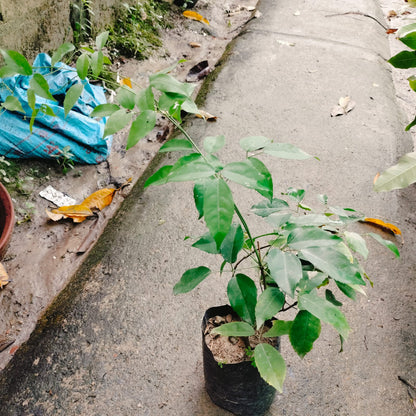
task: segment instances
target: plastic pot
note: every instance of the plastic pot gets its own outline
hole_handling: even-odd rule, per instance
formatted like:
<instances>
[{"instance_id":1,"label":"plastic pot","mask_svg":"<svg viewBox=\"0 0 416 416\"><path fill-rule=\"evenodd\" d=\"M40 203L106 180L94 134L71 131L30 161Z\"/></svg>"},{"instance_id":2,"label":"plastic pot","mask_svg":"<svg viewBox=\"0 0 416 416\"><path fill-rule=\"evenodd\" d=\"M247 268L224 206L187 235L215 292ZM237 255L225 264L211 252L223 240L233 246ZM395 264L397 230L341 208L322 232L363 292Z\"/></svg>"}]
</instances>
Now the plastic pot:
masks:
<instances>
[{"instance_id":1,"label":"plastic pot","mask_svg":"<svg viewBox=\"0 0 416 416\"><path fill-rule=\"evenodd\" d=\"M207 310L204 316L202 324L203 354L203 359L206 390L212 401L218 406L236 415L245 416L260 416L264 415L271 405L275 396L276 390L261 378L257 368L253 367L250 361L246 361L235 364L223 364L219 365L205 342L204 330L209 319L215 316L225 316L229 314L236 315L232 308L225 304L224 306L214 307ZM279 350L279 341L275 347Z\"/></svg>"},{"instance_id":2,"label":"plastic pot","mask_svg":"<svg viewBox=\"0 0 416 416\"><path fill-rule=\"evenodd\" d=\"M4 256L6 251L11 237L14 226L15 218L13 204L10 196L8 192L4 186L0 182L0 261Z\"/></svg>"}]
</instances>

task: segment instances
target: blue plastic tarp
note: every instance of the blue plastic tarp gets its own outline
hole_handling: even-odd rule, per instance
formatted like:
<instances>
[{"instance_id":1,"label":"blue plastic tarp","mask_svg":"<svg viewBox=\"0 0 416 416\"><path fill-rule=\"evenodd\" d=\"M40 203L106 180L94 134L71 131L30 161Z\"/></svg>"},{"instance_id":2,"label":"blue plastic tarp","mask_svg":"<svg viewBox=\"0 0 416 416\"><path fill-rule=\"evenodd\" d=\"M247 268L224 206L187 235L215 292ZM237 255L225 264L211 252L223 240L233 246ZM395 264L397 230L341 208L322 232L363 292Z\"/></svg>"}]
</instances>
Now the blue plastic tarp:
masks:
<instances>
[{"instance_id":1,"label":"blue plastic tarp","mask_svg":"<svg viewBox=\"0 0 416 416\"><path fill-rule=\"evenodd\" d=\"M106 103L105 93L102 87L90 84L87 79L81 80L74 69L60 62L56 64L51 73L51 58L43 53L38 55L33 63L34 71L41 74L47 79L51 93L57 101L49 100L36 95L36 108L46 103L54 112L56 117L39 113L33 126L32 134L29 126L31 111L27 101L27 93L31 76L18 75L0 79L0 102L4 102L7 96L12 94L18 98L27 115L17 112L3 111L0 117L0 155L10 158L51 158L59 156L61 150L69 146L69 150L73 155L72 160L79 163L96 164L106 160L110 152L111 144L111 137L103 139L105 119L97 120L89 116L93 109L100 104ZM64 94L75 82L82 82L84 86L83 92L74 107L65 118L63 104Z\"/></svg>"}]
</instances>

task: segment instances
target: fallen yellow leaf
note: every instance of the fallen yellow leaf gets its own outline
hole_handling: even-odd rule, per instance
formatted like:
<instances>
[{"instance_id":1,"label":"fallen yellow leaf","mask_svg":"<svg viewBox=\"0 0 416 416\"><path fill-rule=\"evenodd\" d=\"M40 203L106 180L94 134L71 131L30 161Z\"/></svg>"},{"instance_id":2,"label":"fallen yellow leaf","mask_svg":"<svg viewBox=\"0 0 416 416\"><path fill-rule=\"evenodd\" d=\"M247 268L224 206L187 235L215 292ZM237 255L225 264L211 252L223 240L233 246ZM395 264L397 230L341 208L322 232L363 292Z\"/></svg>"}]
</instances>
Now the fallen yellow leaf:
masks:
<instances>
[{"instance_id":1,"label":"fallen yellow leaf","mask_svg":"<svg viewBox=\"0 0 416 416\"><path fill-rule=\"evenodd\" d=\"M81 204L77 205L65 206L54 209L50 212L47 211L48 216L54 221L57 221L64 218L71 218L75 223L79 223L84 221L87 217L95 215L94 214L89 207Z\"/></svg>"},{"instance_id":2,"label":"fallen yellow leaf","mask_svg":"<svg viewBox=\"0 0 416 416\"><path fill-rule=\"evenodd\" d=\"M203 16L198 13L197 13L193 11L187 10L183 12L183 16L190 19L199 21L207 24L208 25L209 25L209 21L203 17Z\"/></svg>"},{"instance_id":3,"label":"fallen yellow leaf","mask_svg":"<svg viewBox=\"0 0 416 416\"><path fill-rule=\"evenodd\" d=\"M107 206L110 205L113 199L114 195L117 190L113 188L104 188L95 192L88 197L80 204L87 207L91 209L97 208L95 209L101 210Z\"/></svg>"},{"instance_id":4,"label":"fallen yellow leaf","mask_svg":"<svg viewBox=\"0 0 416 416\"><path fill-rule=\"evenodd\" d=\"M122 78L119 82L119 83L122 87L123 85L128 87L132 88L132 83L130 78Z\"/></svg>"},{"instance_id":5,"label":"fallen yellow leaf","mask_svg":"<svg viewBox=\"0 0 416 416\"><path fill-rule=\"evenodd\" d=\"M365 217L364 222L372 224L377 226L384 230L385 230L397 235L401 235L402 233L400 229L394 225L390 223L387 223L381 220L373 218L366 218Z\"/></svg>"},{"instance_id":6,"label":"fallen yellow leaf","mask_svg":"<svg viewBox=\"0 0 416 416\"><path fill-rule=\"evenodd\" d=\"M10 281L7 272L2 263L0 263L0 289L3 289Z\"/></svg>"}]
</instances>

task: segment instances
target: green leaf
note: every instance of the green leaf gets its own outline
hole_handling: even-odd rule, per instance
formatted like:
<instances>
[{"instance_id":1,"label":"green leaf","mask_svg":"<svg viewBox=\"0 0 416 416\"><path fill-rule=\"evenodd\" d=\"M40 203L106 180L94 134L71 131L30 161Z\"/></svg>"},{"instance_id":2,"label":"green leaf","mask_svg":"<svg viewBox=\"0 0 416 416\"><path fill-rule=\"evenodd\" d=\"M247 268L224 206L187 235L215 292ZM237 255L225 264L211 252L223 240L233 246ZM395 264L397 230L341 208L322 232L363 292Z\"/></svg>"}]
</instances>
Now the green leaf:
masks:
<instances>
[{"instance_id":1,"label":"green leaf","mask_svg":"<svg viewBox=\"0 0 416 416\"><path fill-rule=\"evenodd\" d=\"M30 80L29 83L30 86L37 95L46 99L53 100L51 101L56 101L52 95L49 90L49 86L47 80L41 74L37 73L36 72Z\"/></svg>"},{"instance_id":2,"label":"green leaf","mask_svg":"<svg viewBox=\"0 0 416 416\"><path fill-rule=\"evenodd\" d=\"M159 150L160 153L163 153L175 151L188 151L193 149L193 147L191 143L186 139L171 139L162 146Z\"/></svg>"},{"instance_id":3,"label":"green leaf","mask_svg":"<svg viewBox=\"0 0 416 416\"><path fill-rule=\"evenodd\" d=\"M337 281L348 284L366 285L362 278L359 270L356 264L351 263L347 257L341 253L336 248L330 247L311 247L300 250L299 257L310 262L319 270L327 274L328 276Z\"/></svg>"},{"instance_id":4,"label":"green leaf","mask_svg":"<svg viewBox=\"0 0 416 416\"><path fill-rule=\"evenodd\" d=\"M276 229L278 229L289 221L292 215L291 213L280 213L276 212L271 214L266 218L266 221Z\"/></svg>"},{"instance_id":5,"label":"green leaf","mask_svg":"<svg viewBox=\"0 0 416 416\"><path fill-rule=\"evenodd\" d=\"M267 287L261 294L258 299L255 311L257 330L263 325L266 320L270 319L276 315L280 311L283 306L285 302L285 297L283 293L277 288L271 287Z\"/></svg>"},{"instance_id":6,"label":"green leaf","mask_svg":"<svg viewBox=\"0 0 416 416\"><path fill-rule=\"evenodd\" d=\"M206 224L218 247L220 247L231 226L234 210L234 203L231 191L230 189L224 180L216 178L206 182L206 186L204 194L204 202L203 211Z\"/></svg>"},{"instance_id":7,"label":"green leaf","mask_svg":"<svg viewBox=\"0 0 416 416\"><path fill-rule=\"evenodd\" d=\"M45 104L42 104L40 108L40 111L44 114L52 117L56 117L56 115L51 107Z\"/></svg>"},{"instance_id":8,"label":"green leaf","mask_svg":"<svg viewBox=\"0 0 416 416\"><path fill-rule=\"evenodd\" d=\"M399 38L404 36L408 33L416 30L416 23L412 23L401 27L397 32L396 34Z\"/></svg>"},{"instance_id":9,"label":"green leaf","mask_svg":"<svg viewBox=\"0 0 416 416\"><path fill-rule=\"evenodd\" d=\"M29 129L30 133L33 133L33 128L36 117L38 114L40 110L38 109L34 109L32 112L32 113L29 125Z\"/></svg>"},{"instance_id":10,"label":"green leaf","mask_svg":"<svg viewBox=\"0 0 416 416\"><path fill-rule=\"evenodd\" d=\"M270 187L270 183L269 179L259 172L248 159L240 162L232 162L226 165L222 171L222 175L228 179L239 184L251 189L255 190L262 194L266 192L268 196L274 191Z\"/></svg>"},{"instance_id":11,"label":"green leaf","mask_svg":"<svg viewBox=\"0 0 416 416\"><path fill-rule=\"evenodd\" d=\"M110 32L106 31L101 33L96 37L95 43L96 41L96 47L100 50L104 47L108 39L109 33Z\"/></svg>"},{"instance_id":12,"label":"green leaf","mask_svg":"<svg viewBox=\"0 0 416 416\"><path fill-rule=\"evenodd\" d=\"M83 80L87 77L90 63L90 59L86 53L82 53L76 62L76 67L77 73L80 79Z\"/></svg>"},{"instance_id":13,"label":"green leaf","mask_svg":"<svg viewBox=\"0 0 416 416\"><path fill-rule=\"evenodd\" d=\"M192 290L207 277L208 277L212 270L204 266L200 266L196 268L189 269L183 274L180 280L174 287L173 291L174 295L180 294L187 293Z\"/></svg>"},{"instance_id":14,"label":"green leaf","mask_svg":"<svg viewBox=\"0 0 416 416\"><path fill-rule=\"evenodd\" d=\"M286 374L286 367L284 359L278 351L272 346L266 343L262 343L257 345L254 351L254 358L256 366L261 376L266 382L274 387L277 391L282 392L284 382Z\"/></svg>"},{"instance_id":15,"label":"green leaf","mask_svg":"<svg viewBox=\"0 0 416 416\"><path fill-rule=\"evenodd\" d=\"M7 66L2 66L0 69L0 78L5 78L10 77L16 75L17 72L14 69Z\"/></svg>"},{"instance_id":16,"label":"green leaf","mask_svg":"<svg viewBox=\"0 0 416 416\"><path fill-rule=\"evenodd\" d=\"M271 277L283 291L293 298L297 285L302 278L302 266L300 261L294 254L283 252L275 248L270 250L266 258L266 262L270 270Z\"/></svg>"},{"instance_id":17,"label":"green leaf","mask_svg":"<svg viewBox=\"0 0 416 416\"><path fill-rule=\"evenodd\" d=\"M166 165L161 168L154 174L146 180L144 187L147 187L151 185L159 185L166 184L168 181L168 176L173 166L171 165Z\"/></svg>"},{"instance_id":18,"label":"green leaf","mask_svg":"<svg viewBox=\"0 0 416 416\"><path fill-rule=\"evenodd\" d=\"M341 291L343 293L348 297L353 300L357 299L356 298L356 292L354 288L347 284L336 281L337 282L335 282L337 286Z\"/></svg>"},{"instance_id":19,"label":"green leaf","mask_svg":"<svg viewBox=\"0 0 416 416\"><path fill-rule=\"evenodd\" d=\"M215 241L211 235L212 234L206 233L197 241L193 244L192 243L192 247L198 248L200 250L206 252L210 254L219 254L219 250L218 249Z\"/></svg>"},{"instance_id":20,"label":"green leaf","mask_svg":"<svg viewBox=\"0 0 416 416\"><path fill-rule=\"evenodd\" d=\"M348 247L349 247L354 251L362 255L364 259L367 259L368 255L369 252L365 241L362 236L357 233L353 232L345 231L344 233Z\"/></svg>"},{"instance_id":21,"label":"green leaf","mask_svg":"<svg viewBox=\"0 0 416 416\"><path fill-rule=\"evenodd\" d=\"M296 250L301 250L308 247L313 247L334 246L343 240L341 238L329 232L325 231L320 228L314 227L309 227L307 228L297 228L290 233L287 239L287 244L292 248Z\"/></svg>"},{"instance_id":22,"label":"green leaf","mask_svg":"<svg viewBox=\"0 0 416 416\"><path fill-rule=\"evenodd\" d=\"M396 257L400 257L400 255L399 251L397 247L392 241L384 239L379 235L374 233L369 233L369 235L382 245L390 250L394 253Z\"/></svg>"},{"instance_id":23,"label":"green leaf","mask_svg":"<svg viewBox=\"0 0 416 416\"><path fill-rule=\"evenodd\" d=\"M63 105L65 114L65 118L77 102L83 91L84 87L82 83L77 83L72 85L66 93Z\"/></svg>"},{"instance_id":24,"label":"green leaf","mask_svg":"<svg viewBox=\"0 0 416 416\"><path fill-rule=\"evenodd\" d=\"M95 52L91 54L90 61L91 68L93 75L93 76L97 78L101 73L103 69L103 65L104 57L102 52L100 51L95 51Z\"/></svg>"},{"instance_id":25,"label":"green leaf","mask_svg":"<svg viewBox=\"0 0 416 416\"><path fill-rule=\"evenodd\" d=\"M175 163L169 176L169 182L196 181L205 178L209 177L215 174L214 169L206 162L199 153L192 153L182 157Z\"/></svg>"},{"instance_id":26,"label":"green leaf","mask_svg":"<svg viewBox=\"0 0 416 416\"><path fill-rule=\"evenodd\" d=\"M395 189L401 189L406 187L416 182L416 152L412 152L404 155L399 160L397 164L389 168L381 174L375 183L374 190L378 192L385 191L389 191Z\"/></svg>"},{"instance_id":27,"label":"green leaf","mask_svg":"<svg viewBox=\"0 0 416 416\"><path fill-rule=\"evenodd\" d=\"M267 168L262 161L254 157L250 157L246 160L261 174L263 178L262 182L262 186L258 189L256 187L256 191L262 195L272 201L273 195L273 185L272 176L270 172ZM265 185L266 189L262 189Z\"/></svg>"},{"instance_id":28,"label":"green leaf","mask_svg":"<svg viewBox=\"0 0 416 416\"><path fill-rule=\"evenodd\" d=\"M410 129L416 125L416 117L415 117L412 122L408 124L405 128L405 131L409 131Z\"/></svg>"},{"instance_id":29,"label":"green leaf","mask_svg":"<svg viewBox=\"0 0 416 416\"><path fill-rule=\"evenodd\" d=\"M254 335L255 332L252 326L246 322L229 322L231 323L224 324L211 330L211 333L215 334L219 334L223 336L246 337Z\"/></svg>"},{"instance_id":30,"label":"green leaf","mask_svg":"<svg viewBox=\"0 0 416 416\"><path fill-rule=\"evenodd\" d=\"M254 213L255 214L262 217L267 217L272 214L289 208L289 206L287 202L283 200L274 198L275 199L269 200L265 200L257 204L252 206L251 209Z\"/></svg>"},{"instance_id":31,"label":"green leaf","mask_svg":"<svg viewBox=\"0 0 416 416\"><path fill-rule=\"evenodd\" d=\"M416 76L413 75L407 78L407 79L409 83L409 85L413 91L416 91ZM416 121L414 119L412 123ZM407 128L406 131L408 130Z\"/></svg>"},{"instance_id":32,"label":"green leaf","mask_svg":"<svg viewBox=\"0 0 416 416\"><path fill-rule=\"evenodd\" d=\"M238 254L243 247L244 243L244 233L242 228L240 224L232 224L229 231L223 241L221 245L220 252L226 262L230 263L234 263L237 259Z\"/></svg>"},{"instance_id":33,"label":"green leaf","mask_svg":"<svg viewBox=\"0 0 416 416\"><path fill-rule=\"evenodd\" d=\"M16 73L22 75L28 75L26 76L32 75L33 71L31 66L28 62L25 57L16 51L10 50L6 51L1 49L1 53L4 59L6 66L12 73Z\"/></svg>"},{"instance_id":34,"label":"green leaf","mask_svg":"<svg viewBox=\"0 0 416 416\"><path fill-rule=\"evenodd\" d=\"M328 289L326 289L325 293L325 297L327 301L331 302L333 305L338 306L342 306L342 302L338 301L332 291Z\"/></svg>"},{"instance_id":35,"label":"green leaf","mask_svg":"<svg viewBox=\"0 0 416 416\"><path fill-rule=\"evenodd\" d=\"M103 136L104 138L113 134L119 131L125 127L129 124L132 118L132 113L128 113L125 109L121 109L111 114L106 123Z\"/></svg>"},{"instance_id":36,"label":"green leaf","mask_svg":"<svg viewBox=\"0 0 416 416\"><path fill-rule=\"evenodd\" d=\"M110 116L119 110L120 110L120 107L116 104L107 103L105 104L101 104L95 107L92 112L91 111L90 117L106 117Z\"/></svg>"},{"instance_id":37,"label":"green leaf","mask_svg":"<svg viewBox=\"0 0 416 416\"><path fill-rule=\"evenodd\" d=\"M187 98L182 104L181 109L186 112L189 113L194 114L198 114L199 110L194 101L189 98Z\"/></svg>"},{"instance_id":38,"label":"green leaf","mask_svg":"<svg viewBox=\"0 0 416 416\"><path fill-rule=\"evenodd\" d=\"M292 346L298 355L302 358L313 348L313 344L319 337L321 329L321 324L319 319L306 310L300 310L296 316L291 327L289 338Z\"/></svg>"},{"instance_id":39,"label":"green leaf","mask_svg":"<svg viewBox=\"0 0 416 416\"><path fill-rule=\"evenodd\" d=\"M271 141L269 138L262 136L249 136L251 137L246 137L240 140L240 147L247 152L253 152L262 149L267 145L271 143Z\"/></svg>"},{"instance_id":40,"label":"green leaf","mask_svg":"<svg viewBox=\"0 0 416 416\"><path fill-rule=\"evenodd\" d=\"M279 337L285 335L289 335L293 322L294 321L287 321L275 320L271 329L262 336L267 337Z\"/></svg>"},{"instance_id":41,"label":"green leaf","mask_svg":"<svg viewBox=\"0 0 416 416\"><path fill-rule=\"evenodd\" d=\"M405 45L414 50L416 49L416 32L412 32L408 33L404 36L399 38L399 40L405 44Z\"/></svg>"},{"instance_id":42,"label":"green leaf","mask_svg":"<svg viewBox=\"0 0 416 416\"><path fill-rule=\"evenodd\" d=\"M416 67L416 52L414 51L401 51L388 60L389 63L395 67L398 68L404 69Z\"/></svg>"},{"instance_id":43,"label":"green leaf","mask_svg":"<svg viewBox=\"0 0 416 416\"><path fill-rule=\"evenodd\" d=\"M155 109L154 97L151 86L147 88L139 91L136 95L136 104L138 108L142 111L150 110L154 111Z\"/></svg>"},{"instance_id":44,"label":"green leaf","mask_svg":"<svg viewBox=\"0 0 416 416\"><path fill-rule=\"evenodd\" d=\"M193 190L194 201L199 215L198 219L201 219L203 216L204 195L205 189L205 184L206 183L203 182L199 183L195 183Z\"/></svg>"},{"instance_id":45,"label":"green leaf","mask_svg":"<svg viewBox=\"0 0 416 416\"><path fill-rule=\"evenodd\" d=\"M56 63L60 61L65 55L75 50L75 46L71 43L68 42L63 44L56 50L52 56L51 61L51 66L54 67Z\"/></svg>"},{"instance_id":46,"label":"green leaf","mask_svg":"<svg viewBox=\"0 0 416 416\"><path fill-rule=\"evenodd\" d=\"M225 144L225 138L224 134L219 136L209 136L204 139L204 148L206 152L211 154L216 152L220 150Z\"/></svg>"},{"instance_id":47,"label":"green leaf","mask_svg":"<svg viewBox=\"0 0 416 416\"><path fill-rule=\"evenodd\" d=\"M320 320L333 326L344 339L347 339L350 328L345 318L345 317L339 309L331 303L315 294L316 293L306 293L298 296L298 306L300 310L306 310Z\"/></svg>"},{"instance_id":48,"label":"green leaf","mask_svg":"<svg viewBox=\"0 0 416 416\"><path fill-rule=\"evenodd\" d=\"M307 277L307 279L302 279L301 283L299 286L302 291L308 293L317 288L327 284L329 283L329 280L326 274L322 273L317 273L316 275L311 278ZM308 276L307 273L306 276Z\"/></svg>"},{"instance_id":49,"label":"green leaf","mask_svg":"<svg viewBox=\"0 0 416 416\"><path fill-rule=\"evenodd\" d=\"M36 95L34 90L30 88L27 91L27 95L29 107L33 110L35 110L36 104Z\"/></svg>"},{"instance_id":50,"label":"green leaf","mask_svg":"<svg viewBox=\"0 0 416 416\"><path fill-rule=\"evenodd\" d=\"M230 279L227 288L227 294L231 306L241 319L253 325L255 324L255 311L257 300L257 289L253 280L249 277L243 274L237 274L236 276Z\"/></svg>"},{"instance_id":51,"label":"green leaf","mask_svg":"<svg viewBox=\"0 0 416 416\"><path fill-rule=\"evenodd\" d=\"M135 106L136 100L136 95L134 91L130 88L126 86L121 86L117 91L117 93L116 98L118 103L123 107L130 110L133 110Z\"/></svg>"},{"instance_id":52,"label":"green leaf","mask_svg":"<svg viewBox=\"0 0 416 416\"><path fill-rule=\"evenodd\" d=\"M263 148L264 153L280 158L284 159L297 160L303 160L311 158L312 156L303 151L297 147L291 144L287 143L271 143Z\"/></svg>"},{"instance_id":53,"label":"green leaf","mask_svg":"<svg viewBox=\"0 0 416 416\"><path fill-rule=\"evenodd\" d=\"M9 95L1 105L1 106L7 110L12 111L18 112L25 113L25 112L20 102L17 97L10 95Z\"/></svg>"},{"instance_id":54,"label":"green leaf","mask_svg":"<svg viewBox=\"0 0 416 416\"><path fill-rule=\"evenodd\" d=\"M156 113L151 110L147 110L140 113L133 122L130 129L127 141L126 149L129 149L138 143L139 140L143 138L152 131L156 124Z\"/></svg>"},{"instance_id":55,"label":"green leaf","mask_svg":"<svg viewBox=\"0 0 416 416\"><path fill-rule=\"evenodd\" d=\"M154 74L149 77L150 85L151 86L162 92L182 94L190 98L194 90L195 86L191 84L182 83L177 80L171 76L166 74Z\"/></svg>"}]
</instances>

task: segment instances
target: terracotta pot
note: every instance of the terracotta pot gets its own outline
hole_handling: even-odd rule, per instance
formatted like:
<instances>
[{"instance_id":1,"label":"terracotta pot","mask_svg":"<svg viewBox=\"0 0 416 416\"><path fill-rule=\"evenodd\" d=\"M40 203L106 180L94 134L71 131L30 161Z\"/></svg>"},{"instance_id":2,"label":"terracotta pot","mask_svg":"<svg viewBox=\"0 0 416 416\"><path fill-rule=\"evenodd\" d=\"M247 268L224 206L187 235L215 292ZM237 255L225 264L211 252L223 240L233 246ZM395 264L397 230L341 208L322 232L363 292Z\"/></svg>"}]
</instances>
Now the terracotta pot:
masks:
<instances>
[{"instance_id":1,"label":"terracotta pot","mask_svg":"<svg viewBox=\"0 0 416 416\"><path fill-rule=\"evenodd\" d=\"M214 307L207 310L202 323L203 354L205 385L208 394L213 402L218 406L229 411L235 415L246 416L261 416L265 414L271 405L275 396L276 390L262 379L257 369L251 365L250 360L235 364L223 364L219 365L205 341L204 331L207 323L210 318L216 316L225 316L229 314L236 315L232 308L228 305L223 306ZM276 349L279 349L279 339L277 339Z\"/></svg>"},{"instance_id":2,"label":"terracotta pot","mask_svg":"<svg viewBox=\"0 0 416 416\"><path fill-rule=\"evenodd\" d=\"M4 186L0 182L0 260L3 258L7 249L12 233L14 227L15 219L13 204L10 196L8 192Z\"/></svg>"}]
</instances>

